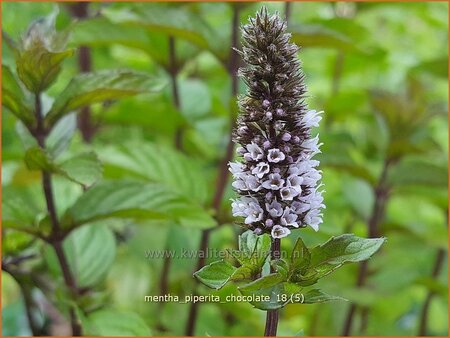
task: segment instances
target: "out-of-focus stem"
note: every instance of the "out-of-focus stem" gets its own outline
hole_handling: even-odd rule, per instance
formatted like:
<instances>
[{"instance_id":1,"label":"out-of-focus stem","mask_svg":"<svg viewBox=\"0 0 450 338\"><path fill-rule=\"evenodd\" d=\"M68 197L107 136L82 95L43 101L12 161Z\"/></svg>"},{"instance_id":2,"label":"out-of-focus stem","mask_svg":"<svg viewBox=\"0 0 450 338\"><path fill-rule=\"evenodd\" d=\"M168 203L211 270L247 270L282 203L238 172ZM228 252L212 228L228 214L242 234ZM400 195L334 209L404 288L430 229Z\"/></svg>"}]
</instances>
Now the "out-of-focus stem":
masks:
<instances>
[{"instance_id":1,"label":"out-of-focus stem","mask_svg":"<svg viewBox=\"0 0 450 338\"><path fill-rule=\"evenodd\" d=\"M97 128L92 121L91 110L89 106L85 106L87 107L82 108L78 116L78 126L83 138L84 142L90 143L94 136ZM80 46L78 50L78 63L80 72L84 73L92 71L92 67L91 52L90 48L86 46ZM83 20L88 17L89 2L81 2L69 5L70 10L72 14L75 18Z\"/></svg>"},{"instance_id":2,"label":"out-of-focus stem","mask_svg":"<svg viewBox=\"0 0 450 338\"><path fill-rule=\"evenodd\" d=\"M375 189L375 200L371 216L368 223L368 238L374 238L379 236L379 225L384 217L385 211L385 207L389 197L389 188L386 184L389 168L393 161L386 159L384 163L382 172ZM345 321L342 335L347 336L351 335L351 330L357 308L356 304L352 303L347 314ZM359 288L365 285L369 272L369 268L368 261L364 261L360 263L356 286Z\"/></svg>"},{"instance_id":3,"label":"out-of-focus stem","mask_svg":"<svg viewBox=\"0 0 450 338\"><path fill-rule=\"evenodd\" d=\"M435 294L432 290L429 290L422 308L419 325L418 336L427 336L427 329L429 310L432 300ZM437 279L442 269L445 260L446 254L446 250L439 248L437 251L434 265L433 270L431 276L433 279ZM446 221L447 219L446 225L448 225L448 209L446 215Z\"/></svg>"},{"instance_id":4,"label":"out-of-focus stem","mask_svg":"<svg viewBox=\"0 0 450 338\"><path fill-rule=\"evenodd\" d=\"M176 58L175 39L173 36L169 36L169 42L168 40L169 48L169 70L171 81L171 85L173 102L176 108L180 111L180 101L178 85L177 79L178 71L178 67ZM179 126L175 133L175 147L179 150L183 149L182 148L183 127Z\"/></svg>"},{"instance_id":5,"label":"out-of-focus stem","mask_svg":"<svg viewBox=\"0 0 450 338\"><path fill-rule=\"evenodd\" d=\"M291 17L292 7L293 4L291 2L287 1L286 3L285 1L285 18L287 23L289 23L290 17Z\"/></svg>"}]
</instances>

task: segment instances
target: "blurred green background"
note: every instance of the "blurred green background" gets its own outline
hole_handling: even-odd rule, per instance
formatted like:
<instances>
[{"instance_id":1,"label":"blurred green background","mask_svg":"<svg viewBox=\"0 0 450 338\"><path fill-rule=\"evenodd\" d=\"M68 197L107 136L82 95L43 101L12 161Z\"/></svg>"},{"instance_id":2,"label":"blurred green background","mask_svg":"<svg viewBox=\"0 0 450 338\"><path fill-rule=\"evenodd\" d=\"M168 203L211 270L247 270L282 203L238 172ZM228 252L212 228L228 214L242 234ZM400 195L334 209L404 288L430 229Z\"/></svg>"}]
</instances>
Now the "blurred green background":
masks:
<instances>
[{"instance_id":1,"label":"blurred green background","mask_svg":"<svg viewBox=\"0 0 450 338\"><path fill-rule=\"evenodd\" d=\"M366 282L357 288L358 265L347 266L320 282L321 289L350 301L310 305L288 305L281 313L278 335L342 335L350 307L354 304L355 311L351 333L355 335L448 335L448 231L447 227L448 83L448 4L443 2L413 3L273 3L91 3L87 5L40 3L2 3L3 18L2 30L16 39L25 31L29 23L59 7L58 27L73 29L69 46L89 52L90 62L76 54L67 61L57 81L49 90L50 95L58 94L79 70L130 68L163 78L167 84L162 92L92 106L89 112L84 111L84 127L73 136L68 154L90 149L97 152L104 165L103 180L135 179L141 182L158 182L193 200L207 214L216 214L220 227L211 231L209 247L220 249L235 247L241 229L232 223L229 199L234 196L229 179L219 210L212 210L211 205L216 188L216 178L225 154L236 109L232 86L234 75L228 68L234 30L233 14L242 24L263 5L288 17L288 28L294 41L302 47L300 54L309 92L308 102L310 109L325 110L319 131L323 145L320 157L326 193L324 222L318 233L306 227L282 242L288 249L300 235L309 247L326 240L331 236L351 232L364 237L378 235L388 237L388 243L370 260ZM101 335L184 335L189 304L144 302L144 295L159 295L162 288L174 295L191 294L195 288L204 295L210 292L191 277L197 262L193 259L173 259L169 264L162 259L146 259L145 250L196 250L199 245L201 231L195 219L190 222L113 220L80 228L66 240L73 242L72 259L76 260L76 274L86 293L78 306L96 327L87 333ZM29 239L7 228L3 228L3 259L33 252L37 258L24 263L31 275L27 285L19 285L7 272L2 272L2 335L29 335L23 295L27 294L37 306L32 309L51 335L64 333L65 327L57 308L65 301L58 291L61 276L43 243ZM15 119L8 111L2 110L2 194L21 194L39 209L43 204L39 173L28 171L23 163L24 147L17 133ZM195 335L262 335L265 314L245 303L200 304ZM75 184L58 179L54 184L59 211L69 207L81 192ZM15 68L11 50L3 43L3 63ZM237 293L231 286L219 293ZM239 83L239 94L245 94L244 83Z\"/></svg>"}]
</instances>

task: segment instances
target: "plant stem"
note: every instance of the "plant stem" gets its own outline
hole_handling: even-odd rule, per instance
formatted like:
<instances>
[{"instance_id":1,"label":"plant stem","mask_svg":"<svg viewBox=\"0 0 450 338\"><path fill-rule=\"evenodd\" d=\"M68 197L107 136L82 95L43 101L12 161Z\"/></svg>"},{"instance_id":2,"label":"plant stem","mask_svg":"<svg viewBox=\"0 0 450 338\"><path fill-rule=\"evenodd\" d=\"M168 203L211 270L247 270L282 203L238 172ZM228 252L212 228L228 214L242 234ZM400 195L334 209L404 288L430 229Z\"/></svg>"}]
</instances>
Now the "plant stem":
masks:
<instances>
[{"instance_id":1,"label":"plant stem","mask_svg":"<svg viewBox=\"0 0 450 338\"><path fill-rule=\"evenodd\" d=\"M420 319L419 327L418 336L427 336L427 328L429 309L432 300L435 294L432 290L429 290L422 308ZM439 248L437 251L433 270L431 276L433 279L437 279L442 269L445 260L446 254L446 250ZM446 213L447 219L446 226L448 223L448 209Z\"/></svg>"},{"instance_id":2,"label":"plant stem","mask_svg":"<svg viewBox=\"0 0 450 338\"><path fill-rule=\"evenodd\" d=\"M173 36L169 36L168 41L169 48L168 61L169 66L168 69L170 76L171 81L172 97L173 103L176 108L180 111L180 101L178 85L177 79L178 71L178 67L176 59L175 39ZM164 296L168 292L169 288L169 275L172 259L170 255L166 255L163 260L163 264L160 276L159 283L160 296ZM175 133L175 146L177 150L182 150L182 145L183 129L180 125L177 129ZM162 310L165 304L164 302L160 302L159 307L160 311ZM167 243L165 249L168 250L168 246ZM162 325L160 329L164 329Z\"/></svg>"},{"instance_id":3,"label":"plant stem","mask_svg":"<svg viewBox=\"0 0 450 338\"><path fill-rule=\"evenodd\" d=\"M285 19L288 24L290 19L290 18L292 10L292 5L293 5L290 1L286 1L285 4Z\"/></svg>"},{"instance_id":4,"label":"plant stem","mask_svg":"<svg viewBox=\"0 0 450 338\"><path fill-rule=\"evenodd\" d=\"M91 110L89 106L85 106L87 107L82 108L78 116L78 126L83 138L86 143L91 143L94 136L97 128L92 124ZM91 51L89 47L85 46L80 46L78 52L78 59L79 69L82 73L86 72L90 72L92 69ZM70 5L70 10L73 16L78 19L86 19L88 16L88 12L89 2L80 2L75 4Z\"/></svg>"},{"instance_id":5,"label":"plant stem","mask_svg":"<svg viewBox=\"0 0 450 338\"><path fill-rule=\"evenodd\" d=\"M266 318L266 322L264 336L274 337L277 333L278 322L279 318L279 310L268 310L267 313ZM279 239L274 239L272 240L271 249L271 259L279 259L280 257L280 252L281 240ZM271 266L271 273L275 272L273 268Z\"/></svg>"},{"instance_id":6,"label":"plant stem","mask_svg":"<svg viewBox=\"0 0 450 338\"><path fill-rule=\"evenodd\" d=\"M368 222L368 238L374 238L379 236L379 225L384 217L386 204L389 197L389 188L386 184L389 168L393 162L392 160L386 159L383 165L383 169L375 189L375 200L371 215ZM352 303L347 314L345 321L342 336L349 336L351 333L352 323L353 323L357 308L357 304ZM368 261L364 261L360 263L356 286L359 288L365 285L369 272L369 268Z\"/></svg>"},{"instance_id":7,"label":"plant stem","mask_svg":"<svg viewBox=\"0 0 450 338\"><path fill-rule=\"evenodd\" d=\"M66 285L73 295L76 296L77 290L75 280L70 270L69 264L64 252L62 245L63 238L64 238L59 225L53 193L51 174L43 170L42 173L42 184L48 212L52 227L49 243L54 249L58 259L63 275L64 280ZM35 111L37 123L37 127L35 133L36 139L40 147L45 150L45 140L48 132L44 129L44 123L42 111L42 107L40 94L38 92L35 96ZM76 316L75 310L72 306L69 311L72 330L72 334L75 336L80 336L82 332L81 330L81 326Z\"/></svg>"},{"instance_id":8,"label":"plant stem","mask_svg":"<svg viewBox=\"0 0 450 338\"><path fill-rule=\"evenodd\" d=\"M220 164L218 176L216 183L216 187L212 205L213 209L218 213L220 209L221 203L227 182L228 178L228 163L233 157L234 144L232 138L232 133L235 123L235 119L234 112L230 112L230 132L225 155ZM237 72L239 65L238 53L231 49L228 66L228 72L231 79L231 92L233 97L236 97L238 92L238 81ZM206 256L204 253L207 251L211 229L204 229L202 233L198 252L199 256L196 266L196 272L205 264ZM232 47L238 47L238 39L240 16L240 5L234 3L232 4L233 12L231 42ZM194 336L196 321L197 319L199 302L191 303L187 323L185 334L187 336ZM195 295L197 292L197 283L194 290Z\"/></svg>"},{"instance_id":9,"label":"plant stem","mask_svg":"<svg viewBox=\"0 0 450 338\"><path fill-rule=\"evenodd\" d=\"M180 101L178 85L177 79L178 71L178 67L176 58L175 39L173 36L169 36L168 40L169 48L169 72L171 80L172 96L175 107L180 111ZM182 126L177 128L175 135L175 146L177 150L182 150L182 140L184 131Z\"/></svg>"}]
</instances>

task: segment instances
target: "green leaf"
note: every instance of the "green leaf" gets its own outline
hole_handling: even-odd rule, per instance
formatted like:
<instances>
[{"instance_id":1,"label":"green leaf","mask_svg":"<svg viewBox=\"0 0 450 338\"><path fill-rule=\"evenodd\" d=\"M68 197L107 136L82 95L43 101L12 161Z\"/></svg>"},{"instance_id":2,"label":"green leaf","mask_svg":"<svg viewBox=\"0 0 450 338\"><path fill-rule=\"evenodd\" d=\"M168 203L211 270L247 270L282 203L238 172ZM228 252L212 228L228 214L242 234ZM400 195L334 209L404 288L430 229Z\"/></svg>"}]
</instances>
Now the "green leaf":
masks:
<instances>
[{"instance_id":1,"label":"green leaf","mask_svg":"<svg viewBox=\"0 0 450 338\"><path fill-rule=\"evenodd\" d=\"M58 172L58 168L53 162L53 161L49 156L42 148L38 147L33 147L26 151L24 160L26 165L29 170L41 170L54 173Z\"/></svg>"},{"instance_id":2,"label":"green leaf","mask_svg":"<svg viewBox=\"0 0 450 338\"><path fill-rule=\"evenodd\" d=\"M26 101L25 95L10 69L5 65L2 64L2 105L5 107L21 121L26 125L32 127L35 123L35 117L32 110Z\"/></svg>"},{"instance_id":3,"label":"green leaf","mask_svg":"<svg viewBox=\"0 0 450 338\"><path fill-rule=\"evenodd\" d=\"M90 287L96 285L105 278L107 273L112 265L116 254L116 244L114 235L110 229L104 224L93 224L91 225L82 227L73 231L65 240L63 244L64 250L67 256L71 270L76 279L77 286L82 287Z\"/></svg>"},{"instance_id":4,"label":"green leaf","mask_svg":"<svg viewBox=\"0 0 450 338\"><path fill-rule=\"evenodd\" d=\"M44 229L39 227L39 221L46 215L43 198L40 197L41 188L35 189L35 186L19 187L4 186L2 189L2 225L5 229L9 228L36 236L39 236Z\"/></svg>"},{"instance_id":5,"label":"green leaf","mask_svg":"<svg viewBox=\"0 0 450 338\"><path fill-rule=\"evenodd\" d=\"M221 261L214 262L202 268L198 271L194 273L194 276L201 282L205 285L211 288L216 289L221 289L230 279L233 274L237 269L227 262L223 260Z\"/></svg>"},{"instance_id":6,"label":"green leaf","mask_svg":"<svg viewBox=\"0 0 450 338\"><path fill-rule=\"evenodd\" d=\"M257 236L250 229L239 236L239 250L228 250L228 253L238 261L242 266L239 267L231 279L235 281L240 280L252 280L260 274L263 266L267 258L270 254L271 241L270 236L266 235Z\"/></svg>"},{"instance_id":7,"label":"green leaf","mask_svg":"<svg viewBox=\"0 0 450 338\"><path fill-rule=\"evenodd\" d=\"M68 85L56 99L54 104L50 111L45 118L45 122L48 127L53 126L60 118L69 113L97 102L101 102L109 100L113 100L146 92L153 92L161 90L164 84L161 80L147 75L126 70L116 70L112 71L101 71L94 73L81 74L73 78Z\"/></svg>"},{"instance_id":8,"label":"green leaf","mask_svg":"<svg viewBox=\"0 0 450 338\"><path fill-rule=\"evenodd\" d=\"M320 278L330 273L344 264L350 262L358 262L363 261L371 257L381 246L385 242L386 238L374 238L366 239L358 237L352 234L346 234L335 237L333 237L325 243L311 249L311 262L310 267L314 269L320 273Z\"/></svg>"},{"instance_id":9,"label":"green leaf","mask_svg":"<svg viewBox=\"0 0 450 338\"><path fill-rule=\"evenodd\" d=\"M55 24L58 13L57 6L56 9L48 16L39 19L31 23L27 31L23 36L20 42L14 50L18 76L26 87L32 92L36 94L42 92L50 86L56 79L61 70L61 63L68 57L73 55L74 51L65 49L67 39L69 31L57 32L55 28Z\"/></svg>"},{"instance_id":10,"label":"green leaf","mask_svg":"<svg viewBox=\"0 0 450 338\"><path fill-rule=\"evenodd\" d=\"M157 32L172 36L178 39L182 39L190 42L202 49L208 49L219 58L223 58L222 45L218 45L214 39L214 32L211 28L198 14L191 11L185 6L159 6L147 4L146 5L136 3L126 8L115 9L109 8L103 12L106 17L115 23L127 24L132 27L143 27L152 33Z\"/></svg>"},{"instance_id":11,"label":"green leaf","mask_svg":"<svg viewBox=\"0 0 450 338\"><path fill-rule=\"evenodd\" d=\"M25 162L29 170L41 170L62 176L85 187L87 187L93 184L99 179L101 178L102 170L102 166L96 154L92 152L78 155L71 158L60 163L55 163L48 153L39 147L35 147L28 149L25 155Z\"/></svg>"},{"instance_id":12,"label":"green leaf","mask_svg":"<svg viewBox=\"0 0 450 338\"><path fill-rule=\"evenodd\" d=\"M238 289L243 295L252 297L252 301L250 303L257 308L263 310L274 310L282 307L289 303L294 299L293 295L297 295L300 299L302 287L292 283L285 282L282 275L275 273L258 279L248 284L239 287Z\"/></svg>"},{"instance_id":13,"label":"green leaf","mask_svg":"<svg viewBox=\"0 0 450 338\"><path fill-rule=\"evenodd\" d=\"M337 296L332 296L322 292L321 290L317 289L313 289L303 294L304 298L302 302L302 303L307 304L322 303L330 301L342 300L346 300L345 299Z\"/></svg>"},{"instance_id":14,"label":"green leaf","mask_svg":"<svg viewBox=\"0 0 450 338\"><path fill-rule=\"evenodd\" d=\"M76 114L72 113L67 115L60 119L52 129L46 140L46 148L53 158L57 157L65 151L68 147L77 128L77 121Z\"/></svg>"},{"instance_id":15,"label":"green leaf","mask_svg":"<svg viewBox=\"0 0 450 338\"><path fill-rule=\"evenodd\" d=\"M98 336L150 336L151 332L145 321L140 316L133 312L129 312L106 309L105 309L92 312L87 318L85 328L84 326L87 335Z\"/></svg>"},{"instance_id":16,"label":"green leaf","mask_svg":"<svg viewBox=\"0 0 450 338\"><path fill-rule=\"evenodd\" d=\"M433 162L418 158L405 158L390 169L388 177L388 182L395 187L400 186L406 186L410 185L415 186L419 185L440 187L444 188L447 187L448 177L448 172L446 164L442 163L442 164L437 161Z\"/></svg>"},{"instance_id":17,"label":"green leaf","mask_svg":"<svg viewBox=\"0 0 450 338\"><path fill-rule=\"evenodd\" d=\"M2 254L5 258L9 255L19 255L25 250L30 247L30 245L34 242L35 238L31 235L27 233L13 230L14 229L9 229L3 224L4 227L2 236L3 240L2 247Z\"/></svg>"},{"instance_id":18,"label":"green leaf","mask_svg":"<svg viewBox=\"0 0 450 338\"><path fill-rule=\"evenodd\" d=\"M68 57L73 56L73 50L69 50L58 52L52 52L47 50L42 44L39 43L20 53L16 61L18 75L26 87L33 93L40 93L46 89L55 81L61 70L61 63Z\"/></svg>"},{"instance_id":19,"label":"green leaf","mask_svg":"<svg viewBox=\"0 0 450 338\"><path fill-rule=\"evenodd\" d=\"M76 183L80 184L84 187L88 187L92 185L96 182L101 178L103 169L102 165L97 156L93 151L88 153L84 153L73 157L59 164L59 170L63 175Z\"/></svg>"},{"instance_id":20,"label":"green leaf","mask_svg":"<svg viewBox=\"0 0 450 338\"><path fill-rule=\"evenodd\" d=\"M292 274L304 274L308 268L310 264L311 260L311 254L301 238L299 236L292 251L290 259L290 269Z\"/></svg>"},{"instance_id":21,"label":"green leaf","mask_svg":"<svg viewBox=\"0 0 450 338\"><path fill-rule=\"evenodd\" d=\"M176 221L185 226L189 226L199 228L208 228L216 225L214 219L202 209L193 205L190 201L161 185L155 184L146 184L141 182L125 181L114 181L98 184L91 188L78 199L73 206L68 209L63 217L62 224L63 228L72 228L101 219L116 218L157 219L171 219Z\"/></svg>"},{"instance_id":22,"label":"green leaf","mask_svg":"<svg viewBox=\"0 0 450 338\"><path fill-rule=\"evenodd\" d=\"M148 143L138 142L140 143L128 142L124 144L105 148L100 152L102 161L105 163L106 169L120 169L123 175L132 175L133 177L163 184L174 191L203 205L207 200L208 188L204 173L205 169L198 162L187 157L183 154L169 147Z\"/></svg>"},{"instance_id":23,"label":"green leaf","mask_svg":"<svg viewBox=\"0 0 450 338\"><path fill-rule=\"evenodd\" d=\"M71 141L77 126L76 114L72 113L60 119L52 129L46 140L46 149L52 158L56 158L67 149ZM16 130L25 148L26 149L39 146L34 138L29 131L22 122L18 121L16 125Z\"/></svg>"},{"instance_id":24,"label":"green leaf","mask_svg":"<svg viewBox=\"0 0 450 338\"><path fill-rule=\"evenodd\" d=\"M345 51L350 51L354 52L357 49L350 39L345 35L333 30L329 28L326 28L320 25L311 24L307 25L303 25L296 27L292 27L292 40L297 44L302 47L310 47L333 48L339 49Z\"/></svg>"}]
</instances>

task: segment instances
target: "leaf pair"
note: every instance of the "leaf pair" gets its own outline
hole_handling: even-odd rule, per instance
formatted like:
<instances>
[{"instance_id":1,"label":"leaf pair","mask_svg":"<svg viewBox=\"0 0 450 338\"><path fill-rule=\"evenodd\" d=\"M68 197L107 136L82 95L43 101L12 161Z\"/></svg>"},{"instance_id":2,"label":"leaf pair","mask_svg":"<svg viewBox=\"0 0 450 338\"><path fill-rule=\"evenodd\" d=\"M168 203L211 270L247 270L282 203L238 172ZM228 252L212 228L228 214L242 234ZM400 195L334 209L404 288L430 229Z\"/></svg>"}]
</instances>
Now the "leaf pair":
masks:
<instances>
[{"instance_id":1,"label":"leaf pair","mask_svg":"<svg viewBox=\"0 0 450 338\"><path fill-rule=\"evenodd\" d=\"M304 288L313 285L321 279L346 263L363 261L372 256L381 246L386 238L366 239L350 234L345 234L337 237L333 237L328 241L309 250L299 237L288 260L283 258L270 261L273 273L261 276L263 272L263 267L270 249L270 238L265 236L257 236L249 231L240 236L239 250L231 251L233 257L242 265L238 268L225 261L218 261L204 267L193 275L206 286L216 289L220 289L230 281L238 283L238 289L245 296L250 296L253 301L249 302L261 310L271 310L279 308L293 302L308 303L314 303L335 300L341 298L328 295L317 289L310 289L304 292Z\"/></svg>"}]
</instances>

